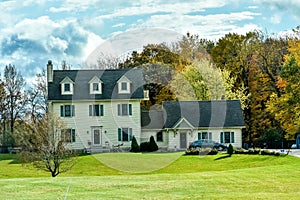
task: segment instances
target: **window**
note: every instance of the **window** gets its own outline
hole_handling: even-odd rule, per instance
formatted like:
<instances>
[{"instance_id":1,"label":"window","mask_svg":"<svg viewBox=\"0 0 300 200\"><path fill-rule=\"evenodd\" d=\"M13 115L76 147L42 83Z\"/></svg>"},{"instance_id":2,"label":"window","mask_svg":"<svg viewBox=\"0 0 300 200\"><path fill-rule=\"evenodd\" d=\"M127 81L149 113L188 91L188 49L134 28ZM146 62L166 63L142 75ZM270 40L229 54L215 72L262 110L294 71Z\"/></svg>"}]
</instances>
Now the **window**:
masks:
<instances>
[{"instance_id":1,"label":"window","mask_svg":"<svg viewBox=\"0 0 300 200\"><path fill-rule=\"evenodd\" d=\"M93 105L89 105L89 116L104 116L104 106L102 105L97 104Z\"/></svg>"},{"instance_id":2,"label":"window","mask_svg":"<svg viewBox=\"0 0 300 200\"><path fill-rule=\"evenodd\" d=\"M102 94L102 81L96 76L95 76L87 83L89 83L90 93L91 94Z\"/></svg>"},{"instance_id":3,"label":"window","mask_svg":"<svg viewBox=\"0 0 300 200\"><path fill-rule=\"evenodd\" d=\"M212 132L199 132L198 135L198 140L212 140Z\"/></svg>"},{"instance_id":4,"label":"window","mask_svg":"<svg viewBox=\"0 0 300 200\"><path fill-rule=\"evenodd\" d=\"M99 83L94 83L92 84L93 88L93 91L99 91Z\"/></svg>"},{"instance_id":5,"label":"window","mask_svg":"<svg viewBox=\"0 0 300 200\"><path fill-rule=\"evenodd\" d=\"M163 135L162 131L161 131L157 133L156 136L156 141L159 142L163 142Z\"/></svg>"},{"instance_id":6,"label":"window","mask_svg":"<svg viewBox=\"0 0 300 200\"><path fill-rule=\"evenodd\" d=\"M123 91L127 91L127 83L125 82L121 82L121 90Z\"/></svg>"},{"instance_id":7,"label":"window","mask_svg":"<svg viewBox=\"0 0 300 200\"><path fill-rule=\"evenodd\" d=\"M235 141L234 136L234 132L221 132L220 135L220 142L223 143L234 143Z\"/></svg>"},{"instance_id":8,"label":"window","mask_svg":"<svg viewBox=\"0 0 300 200\"><path fill-rule=\"evenodd\" d=\"M76 141L76 138L75 129L64 129L63 131L62 129L61 136L61 140L67 143L72 143Z\"/></svg>"},{"instance_id":9,"label":"window","mask_svg":"<svg viewBox=\"0 0 300 200\"><path fill-rule=\"evenodd\" d=\"M132 114L132 104L118 104L118 109L117 107L118 111L118 116L131 116Z\"/></svg>"},{"instance_id":10,"label":"window","mask_svg":"<svg viewBox=\"0 0 300 200\"><path fill-rule=\"evenodd\" d=\"M73 105L61 105L60 109L61 115L61 117L71 117L75 116L75 106Z\"/></svg>"},{"instance_id":11,"label":"window","mask_svg":"<svg viewBox=\"0 0 300 200\"><path fill-rule=\"evenodd\" d=\"M70 92L71 91L70 84L69 83L65 83L64 86L64 92Z\"/></svg>"},{"instance_id":12,"label":"window","mask_svg":"<svg viewBox=\"0 0 300 200\"><path fill-rule=\"evenodd\" d=\"M118 82L118 93L121 94L129 94L130 92L130 88L131 82L126 76L123 76L118 80L117 84Z\"/></svg>"},{"instance_id":13,"label":"window","mask_svg":"<svg viewBox=\"0 0 300 200\"><path fill-rule=\"evenodd\" d=\"M61 94L64 95L71 95L73 94L74 86L74 82L68 77L66 77L60 82L61 86Z\"/></svg>"},{"instance_id":14,"label":"window","mask_svg":"<svg viewBox=\"0 0 300 200\"><path fill-rule=\"evenodd\" d=\"M118 128L118 141L131 141L132 139L132 128Z\"/></svg>"}]
</instances>

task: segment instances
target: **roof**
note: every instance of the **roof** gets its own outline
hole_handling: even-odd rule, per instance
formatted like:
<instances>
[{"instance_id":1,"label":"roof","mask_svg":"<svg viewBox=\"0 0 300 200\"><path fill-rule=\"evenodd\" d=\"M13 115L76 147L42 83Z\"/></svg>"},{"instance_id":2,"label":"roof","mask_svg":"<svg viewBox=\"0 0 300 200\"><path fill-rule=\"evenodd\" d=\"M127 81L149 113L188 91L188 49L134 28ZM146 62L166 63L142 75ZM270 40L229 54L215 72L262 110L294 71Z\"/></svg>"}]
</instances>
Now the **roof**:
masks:
<instances>
[{"instance_id":1,"label":"roof","mask_svg":"<svg viewBox=\"0 0 300 200\"><path fill-rule=\"evenodd\" d=\"M196 128L205 127L207 128L212 127L244 127L245 125L240 103L240 100L217 100L213 101L183 101L163 102L164 118L165 123L163 128L173 128L178 125L178 123L184 119L189 122L192 126Z\"/></svg>"},{"instance_id":2,"label":"roof","mask_svg":"<svg viewBox=\"0 0 300 200\"><path fill-rule=\"evenodd\" d=\"M95 100L99 99L103 100L116 99L144 99L143 86L144 83L141 69L118 69L116 70L53 70L53 82L48 83L48 100ZM74 91L73 95L61 95L61 89L60 84L66 77L70 78L74 83ZM102 82L102 94L90 94L89 87L89 83L95 76L99 78ZM118 94L118 88L117 83L122 77L126 77L131 83L130 84L131 90L129 94Z\"/></svg>"},{"instance_id":3,"label":"roof","mask_svg":"<svg viewBox=\"0 0 300 200\"><path fill-rule=\"evenodd\" d=\"M160 111L156 110L152 110L148 111L142 111L141 114L141 123L142 129L154 129L158 130L163 129L164 123L163 117L163 113L160 109Z\"/></svg>"}]
</instances>

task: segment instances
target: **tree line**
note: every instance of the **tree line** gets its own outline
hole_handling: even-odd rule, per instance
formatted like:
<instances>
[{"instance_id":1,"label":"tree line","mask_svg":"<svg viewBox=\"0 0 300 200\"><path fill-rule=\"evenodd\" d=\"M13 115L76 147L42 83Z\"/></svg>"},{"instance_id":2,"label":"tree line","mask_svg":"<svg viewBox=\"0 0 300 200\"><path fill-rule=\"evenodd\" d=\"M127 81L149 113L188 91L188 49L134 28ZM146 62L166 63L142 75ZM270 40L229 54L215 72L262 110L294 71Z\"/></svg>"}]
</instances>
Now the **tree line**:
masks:
<instances>
[{"instance_id":1,"label":"tree line","mask_svg":"<svg viewBox=\"0 0 300 200\"><path fill-rule=\"evenodd\" d=\"M280 148L290 146L289 141L293 142L296 133L300 131L300 86L300 77L299 73L300 59L300 29L296 28L293 34L284 36L267 35L259 31L249 32L245 34L228 33L217 41L211 41L188 33L178 42L171 44L151 44L144 46L141 52L133 51L125 60L99 58L97 68L130 68L139 67L143 69L145 84L145 89L150 90L150 100L142 102L142 108L147 109L160 106L162 101L179 100L204 100L237 99L241 101L246 127L243 133L243 142L256 146L274 148Z\"/></svg>"},{"instance_id":2,"label":"tree line","mask_svg":"<svg viewBox=\"0 0 300 200\"><path fill-rule=\"evenodd\" d=\"M142 109L160 108L162 101L179 100L203 100L240 99L246 126L243 132L243 142L256 146L264 144L271 148L281 147L283 143L294 139L295 134L300 131L300 122L299 118L300 110L299 100L300 96L299 86L300 82L299 72L300 60L300 31L296 28L293 35L281 37L269 36L260 32L251 32L244 34L229 33L216 41L212 41L187 33L180 41L170 44L149 44L143 47L142 52L134 51L123 60L111 57L99 56L97 67L101 69L114 68L130 69L136 67L142 68L145 82L145 87L150 93L150 99L142 102ZM24 129L28 124L37 123L43 118L43 114L47 112L47 99L46 76L45 71L36 75L36 82L28 90L25 86L25 81L14 65L7 65L4 70L3 77L0 81L0 117L1 121L0 132L0 140L1 146L20 146L24 137Z\"/></svg>"}]
</instances>

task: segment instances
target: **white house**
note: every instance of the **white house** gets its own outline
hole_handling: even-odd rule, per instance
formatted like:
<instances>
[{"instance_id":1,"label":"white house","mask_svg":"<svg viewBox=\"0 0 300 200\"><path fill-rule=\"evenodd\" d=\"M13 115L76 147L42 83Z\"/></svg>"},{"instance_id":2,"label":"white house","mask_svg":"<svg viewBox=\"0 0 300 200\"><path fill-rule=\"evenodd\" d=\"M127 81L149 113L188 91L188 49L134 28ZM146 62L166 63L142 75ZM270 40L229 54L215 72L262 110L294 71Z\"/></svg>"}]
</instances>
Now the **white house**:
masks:
<instances>
[{"instance_id":1,"label":"white house","mask_svg":"<svg viewBox=\"0 0 300 200\"><path fill-rule=\"evenodd\" d=\"M63 131L64 137L69 138L68 141L73 149L86 149L92 152L100 152L109 151L113 145L118 145L122 144L122 148L130 148L132 136L134 135L139 143L148 140L152 134L155 138L159 147L166 150L183 150L187 148L188 144L197 139L210 139L224 143L231 143L237 147L242 147L241 135L241 131L245 126L239 101L187 101L163 102L162 111L153 111L141 112L140 104L142 100L147 99L147 94L144 90L143 74L141 69L94 70L53 70L52 62L48 60L47 69L48 93L48 102L49 110L59 115L64 121L68 128Z\"/></svg>"},{"instance_id":2,"label":"white house","mask_svg":"<svg viewBox=\"0 0 300 200\"><path fill-rule=\"evenodd\" d=\"M245 126L240 103L238 100L218 100L214 101L183 101L163 102L161 111L153 110L142 112L142 135L141 137L142 141L147 139L152 135L156 138L157 144L162 148L169 150L183 150L187 148L190 143L196 140L211 140L229 145L230 143L236 147L242 147L242 130Z\"/></svg>"}]
</instances>

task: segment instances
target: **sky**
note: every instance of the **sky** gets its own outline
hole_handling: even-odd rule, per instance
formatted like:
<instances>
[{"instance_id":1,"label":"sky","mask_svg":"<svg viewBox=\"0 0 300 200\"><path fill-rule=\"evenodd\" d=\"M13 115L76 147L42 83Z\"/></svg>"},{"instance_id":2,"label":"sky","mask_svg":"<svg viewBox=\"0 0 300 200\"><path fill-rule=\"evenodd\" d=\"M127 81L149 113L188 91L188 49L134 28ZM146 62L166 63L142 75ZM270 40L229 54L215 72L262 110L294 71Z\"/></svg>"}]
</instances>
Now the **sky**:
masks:
<instances>
[{"instance_id":1,"label":"sky","mask_svg":"<svg viewBox=\"0 0 300 200\"><path fill-rule=\"evenodd\" d=\"M32 81L35 74L45 68L48 60L52 60L56 70L64 59L73 69L81 68L86 63L94 63L102 52L113 55L120 56L137 49L142 49L142 46L151 43L171 42L179 39L188 32L210 40L216 41L228 33L244 34L250 31L257 30L272 35L289 33L300 24L300 0L183 0L136 0L132 1L124 0L67 0L63 1L55 0L48 1L44 0L0 0L0 72L3 76L4 67L9 64L14 65L28 82Z\"/></svg>"}]
</instances>

